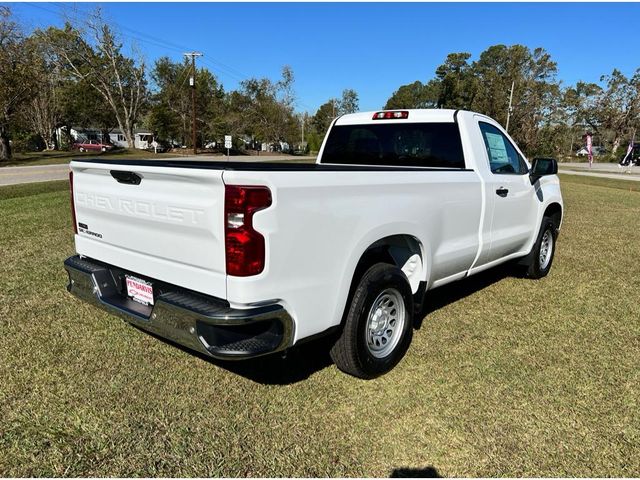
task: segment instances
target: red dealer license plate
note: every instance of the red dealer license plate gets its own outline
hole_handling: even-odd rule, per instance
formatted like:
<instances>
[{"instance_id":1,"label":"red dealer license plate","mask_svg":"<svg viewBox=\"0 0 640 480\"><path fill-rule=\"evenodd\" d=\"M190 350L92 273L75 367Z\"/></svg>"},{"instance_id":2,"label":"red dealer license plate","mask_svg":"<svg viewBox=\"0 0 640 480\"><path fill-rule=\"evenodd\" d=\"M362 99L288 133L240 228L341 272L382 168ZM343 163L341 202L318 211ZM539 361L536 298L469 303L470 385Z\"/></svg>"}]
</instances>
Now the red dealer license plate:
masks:
<instances>
[{"instance_id":1,"label":"red dealer license plate","mask_svg":"<svg viewBox=\"0 0 640 480\"><path fill-rule=\"evenodd\" d=\"M153 305L154 301L152 284L138 278L126 275L126 280L127 294L131 299L144 305Z\"/></svg>"}]
</instances>

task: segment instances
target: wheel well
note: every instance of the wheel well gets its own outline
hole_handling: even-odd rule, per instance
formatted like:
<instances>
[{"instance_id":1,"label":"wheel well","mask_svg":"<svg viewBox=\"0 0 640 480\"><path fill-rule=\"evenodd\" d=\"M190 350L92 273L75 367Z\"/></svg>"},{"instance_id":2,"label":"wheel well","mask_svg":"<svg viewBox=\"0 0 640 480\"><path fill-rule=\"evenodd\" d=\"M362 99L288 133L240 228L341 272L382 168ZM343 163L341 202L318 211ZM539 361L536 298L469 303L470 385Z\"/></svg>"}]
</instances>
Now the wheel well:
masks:
<instances>
[{"instance_id":1,"label":"wheel well","mask_svg":"<svg viewBox=\"0 0 640 480\"><path fill-rule=\"evenodd\" d=\"M414 280L409 282L417 287L411 289L414 296L414 310L421 308L426 287L424 271L426 267L420 242L414 237L410 235L394 235L377 240L365 250L358 262L352 278L342 320L343 324L355 290L365 272L372 266L378 263L385 263L402 268L414 255L418 255L420 259L412 276L415 275Z\"/></svg>"},{"instance_id":2,"label":"wheel well","mask_svg":"<svg viewBox=\"0 0 640 480\"><path fill-rule=\"evenodd\" d=\"M421 290L423 286L424 272L425 264L421 244L416 238L410 235L394 235L378 240L367 248L359 260L352 278L349 294L349 299L357 286L362 276L369 268L377 263L385 263L396 266L404 271L407 276L412 287L412 292L415 294Z\"/></svg>"},{"instance_id":3,"label":"wheel well","mask_svg":"<svg viewBox=\"0 0 640 480\"><path fill-rule=\"evenodd\" d=\"M559 228L561 223L562 217L562 209L559 203L553 203L548 205L544 213L544 216L551 218L557 228Z\"/></svg>"}]
</instances>

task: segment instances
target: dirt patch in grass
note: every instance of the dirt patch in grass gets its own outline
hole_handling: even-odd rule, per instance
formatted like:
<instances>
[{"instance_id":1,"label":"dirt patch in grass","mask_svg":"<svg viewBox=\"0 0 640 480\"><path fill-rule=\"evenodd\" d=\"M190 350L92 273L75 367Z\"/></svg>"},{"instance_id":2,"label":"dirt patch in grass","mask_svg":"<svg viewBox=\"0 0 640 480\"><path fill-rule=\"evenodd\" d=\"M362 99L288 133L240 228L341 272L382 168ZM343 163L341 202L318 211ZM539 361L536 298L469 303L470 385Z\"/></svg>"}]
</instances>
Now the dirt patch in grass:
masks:
<instances>
[{"instance_id":1,"label":"dirt patch in grass","mask_svg":"<svg viewBox=\"0 0 640 480\"><path fill-rule=\"evenodd\" d=\"M623 188L593 184L595 179L562 177L566 212L553 269L548 277L536 282L514 277L501 268L431 292L425 314L406 358L390 374L370 382L361 381L342 374L330 362L321 342L302 346L285 359L279 357L229 364L208 361L157 339L71 297L65 290L67 279L61 262L74 252L66 182L13 187L11 196L0 193L0 458L0 473L7 476L405 476L418 471L450 476L640 476L640 303L637 298L640 251L637 247L640 195Z\"/></svg>"}]
</instances>

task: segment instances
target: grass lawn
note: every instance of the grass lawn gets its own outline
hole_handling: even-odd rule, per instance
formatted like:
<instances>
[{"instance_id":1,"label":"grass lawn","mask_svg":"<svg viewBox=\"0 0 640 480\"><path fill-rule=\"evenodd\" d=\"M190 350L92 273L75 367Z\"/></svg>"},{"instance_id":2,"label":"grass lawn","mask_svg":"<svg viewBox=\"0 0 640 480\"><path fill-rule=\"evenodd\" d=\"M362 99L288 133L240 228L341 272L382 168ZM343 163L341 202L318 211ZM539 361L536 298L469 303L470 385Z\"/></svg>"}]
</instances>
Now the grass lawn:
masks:
<instances>
[{"instance_id":1,"label":"grass lawn","mask_svg":"<svg viewBox=\"0 0 640 480\"><path fill-rule=\"evenodd\" d=\"M378 476L422 474L452 476L640 476L640 251L639 247L640 191L629 191L629 182L562 176L566 215L551 276L537 282L513 277L503 268L430 292L428 308L407 356L393 372L369 383L344 375L331 365L323 343L308 344L286 357L228 364L206 360L165 343L73 298L65 289L67 279L61 262L74 252L66 182L0 188L0 446L0 475L11 476Z\"/></svg>"},{"instance_id":2,"label":"grass lawn","mask_svg":"<svg viewBox=\"0 0 640 480\"><path fill-rule=\"evenodd\" d=\"M640 192L640 182L632 180L627 177L620 180L603 177L587 176L579 176L568 174L562 174L561 172L560 177L563 184L572 183L585 185L606 187L624 190L630 192Z\"/></svg>"},{"instance_id":3,"label":"grass lawn","mask_svg":"<svg viewBox=\"0 0 640 480\"><path fill-rule=\"evenodd\" d=\"M122 149L109 152L79 152L78 150L68 151L50 151L19 153L15 153L10 161L0 163L0 167L5 166L22 166L43 165L62 164L67 163L78 157L87 158L89 157L105 159L129 159L150 158L148 159L176 156L176 153L170 154L166 153L158 154L144 150L130 149Z\"/></svg>"},{"instance_id":4,"label":"grass lawn","mask_svg":"<svg viewBox=\"0 0 640 480\"><path fill-rule=\"evenodd\" d=\"M110 152L80 152L76 150L70 151L49 151L21 153L15 153L10 161L4 162L0 162L0 168L4 166L28 166L62 164L69 163L71 160L79 158L98 158L106 160L148 159L151 160L155 159L159 160L193 155L192 149L175 149L169 152L155 154L155 153L145 150L133 149L121 149ZM207 152L200 151L199 155L210 157L220 157L220 160L226 159L226 156L219 153ZM297 163L309 163L309 159L292 156L290 161ZM250 155L231 156L235 160L249 160L253 157ZM265 155L277 155L275 154L262 154Z\"/></svg>"}]
</instances>

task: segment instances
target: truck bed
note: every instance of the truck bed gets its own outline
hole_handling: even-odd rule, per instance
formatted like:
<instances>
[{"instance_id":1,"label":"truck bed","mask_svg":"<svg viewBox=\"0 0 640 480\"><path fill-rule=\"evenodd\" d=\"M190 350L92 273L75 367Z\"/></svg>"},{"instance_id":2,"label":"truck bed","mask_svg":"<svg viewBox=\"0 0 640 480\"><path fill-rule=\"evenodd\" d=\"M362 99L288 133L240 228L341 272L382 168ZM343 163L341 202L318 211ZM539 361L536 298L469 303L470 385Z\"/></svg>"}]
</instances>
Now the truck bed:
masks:
<instances>
[{"instance_id":1,"label":"truck bed","mask_svg":"<svg viewBox=\"0 0 640 480\"><path fill-rule=\"evenodd\" d=\"M451 168L361 166L355 165L159 160L105 160L72 161L77 222L88 226L76 236L76 251L80 254L155 279L228 301L233 307L244 308L264 302L286 300L292 316L310 320L296 327L296 339L318 332L328 319L332 325L339 321L349 289L350 278L363 251L376 240L402 232L430 246L425 252L429 266L429 283L466 271L476 257L482 202L481 184L475 170ZM265 238L266 266L260 275L242 278L227 275L225 265L225 188L230 185L267 186L272 194L272 205L256 214L253 224ZM113 178L115 172L134 172L142 178L139 185L122 184Z\"/></svg>"}]
</instances>

